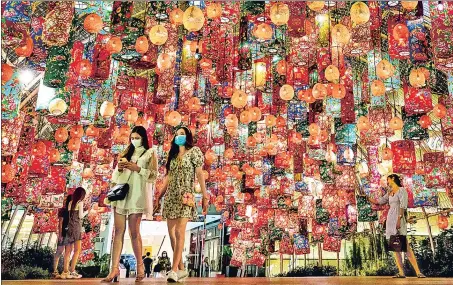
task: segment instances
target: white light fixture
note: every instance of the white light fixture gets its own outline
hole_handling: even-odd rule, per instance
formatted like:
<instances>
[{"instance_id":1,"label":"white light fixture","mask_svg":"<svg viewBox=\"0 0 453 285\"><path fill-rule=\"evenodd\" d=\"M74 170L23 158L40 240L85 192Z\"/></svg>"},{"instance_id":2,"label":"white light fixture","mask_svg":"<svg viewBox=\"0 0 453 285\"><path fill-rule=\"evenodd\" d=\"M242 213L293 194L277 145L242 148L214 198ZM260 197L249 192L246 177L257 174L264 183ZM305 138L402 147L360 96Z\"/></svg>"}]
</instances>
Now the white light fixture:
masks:
<instances>
[{"instance_id":1,"label":"white light fixture","mask_svg":"<svg viewBox=\"0 0 453 285\"><path fill-rule=\"evenodd\" d=\"M25 69L26 70L22 70L19 75L19 79L20 83L26 86L27 85L34 79L34 74L31 70Z\"/></svg>"},{"instance_id":2,"label":"white light fixture","mask_svg":"<svg viewBox=\"0 0 453 285\"><path fill-rule=\"evenodd\" d=\"M67 108L67 104L66 103L63 99L59 98L54 98L49 104L49 111L51 115L53 115L57 116L62 114L66 112Z\"/></svg>"}]
</instances>

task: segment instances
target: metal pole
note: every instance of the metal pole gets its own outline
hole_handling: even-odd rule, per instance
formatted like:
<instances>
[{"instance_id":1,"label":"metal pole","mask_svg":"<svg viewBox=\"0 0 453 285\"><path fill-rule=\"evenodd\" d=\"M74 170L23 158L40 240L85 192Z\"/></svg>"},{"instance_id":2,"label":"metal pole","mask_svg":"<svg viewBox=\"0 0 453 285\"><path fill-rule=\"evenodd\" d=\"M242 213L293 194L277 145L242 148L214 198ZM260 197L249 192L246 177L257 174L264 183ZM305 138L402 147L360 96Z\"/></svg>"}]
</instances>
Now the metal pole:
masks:
<instances>
[{"instance_id":1,"label":"metal pole","mask_svg":"<svg viewBox=\"0 0 453 285\"><path fill-rule=\"evenodd\" d=\"M33 235L33 229L31 229L29 234L26 247L29 248Z\"/></svg>"},{"instance_id":2,"label":"metal pole","mask_svg":"<svg viewBox=\"0 0 453 285\"><path fill-rule=\"evenodd\" d=\"M304 254L304 267L308 266L307 265L307 254Z\"/></svg>"},{"instance_id":3,"label":"metal pole","mask_svg":"<svg viewBox=\"0 0 453 285\"><path fill-rule=\"evenodd\" d=\"M435 251L433 237L432 233L431 228L428 217L426 213L426 211L424 207L422 207L423 214L424 214L427 225L428 232L430 241L431 248L433 253L433 259L435 255Z\"/></svg>"},{"instance_id":4,"label":"metal pole","mask_svg":"<svg viewBox=\"0 0 453 285\"><path fill-rule=\"evenodd\" d=\"M6 244L6 240L8 240L9 232L10 229L17 213L19 208L19 206L16 206L12 214L7 227L4 234L3 233L2 247Z\"/></svg>"},{"instance_id":5,"label":"metal pole","mask_svg":"<svg viewBox=\"0 0 453 285\"><path fill-rule=\"evenodd\" d=\"M339 276L340 265L339 252L337 252L337 276Z\"/></svg>"},{"instance_id":6,"label":"metal pole","mask_svg":"<svg viewBox=\"0 0 453 285\"><path fill-rule=\"evenodd\" d=\"M318 266L322 266L322 252L321 243L318 243Z\"/></svg>"},{"instance_id":7,"label":"metal pole","mask_svg":"<svg viewBox=\"0 0 453 285\"><path fill-rule=\"evenodd\" d=\"M29 207L28 207L24 209L24 212L17 227L16 232L14 236L13 240L11 244L11 247L15 247L14 246L16 242L23 225L25 219L28 213L29 209Z\"/></svg>"},{"instance_id":8,"label":"metal pole","mask_svg":"<svg viewBox=\"0 0 453 285\"><path fill-rule=\"evenodd\" d=\"M280 254L280 274L284 273L283 272L283 254Z\"/></svg>"}]
</instances>

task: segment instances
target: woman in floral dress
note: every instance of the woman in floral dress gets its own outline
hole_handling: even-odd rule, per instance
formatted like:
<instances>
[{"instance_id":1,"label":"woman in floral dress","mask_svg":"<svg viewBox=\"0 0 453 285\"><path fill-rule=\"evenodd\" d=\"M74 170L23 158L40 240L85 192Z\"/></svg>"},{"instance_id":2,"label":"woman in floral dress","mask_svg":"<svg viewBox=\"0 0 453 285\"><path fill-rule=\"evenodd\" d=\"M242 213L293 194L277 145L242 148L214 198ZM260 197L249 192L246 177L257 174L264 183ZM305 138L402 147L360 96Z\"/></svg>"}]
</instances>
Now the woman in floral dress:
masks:
<instances>
[{"instance_id":1,"label":"woman in floral dress","mask_svg":"<svg viewBox=\"0 0 453 285\"><path fill-rule=\"evenodd\" d=\"M187 277L188 274L184 267L182 260L182 253L184 246L185 233L187 222L195 218L197 214L193 195L195 191L194 183L195 181L195 175L200 184L203 197L202 199L203 213L207 213L208 199L203 172L204 155L198 147L193 146L193 137L191 132L187 127L182 127L177 130L173 139L166 164L166 171L161 192L156 195L157 203L164 194L163 216L167 219L168 229L174 254L173 257L172 269L168 274L167 282L177 282Z\"/></svg>"}]
</instances>

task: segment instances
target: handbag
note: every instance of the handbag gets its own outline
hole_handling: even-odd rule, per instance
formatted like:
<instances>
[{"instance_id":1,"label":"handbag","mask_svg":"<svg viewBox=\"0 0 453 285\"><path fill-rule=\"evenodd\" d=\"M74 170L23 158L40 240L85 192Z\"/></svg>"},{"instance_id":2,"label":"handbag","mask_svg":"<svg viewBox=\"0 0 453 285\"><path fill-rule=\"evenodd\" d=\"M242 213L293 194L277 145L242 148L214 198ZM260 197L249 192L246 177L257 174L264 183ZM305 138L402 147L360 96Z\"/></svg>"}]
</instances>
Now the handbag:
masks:
<instances>
[{"instance_id":1,"label":"handbag","mask_svg":"<svg viewBox=\"0 0 453 285\"><path fill-rule=\"evenodd\" d=\"M108 200L111 202L115 201L124 200L128 193L130 188L129 184L126 182L127 183L117 184L110 189L107 195ZM137 160L138 163L138 161L147 151L146 149L140 156ZM128 182L132 173L132 171L127 180Z\"/></svg>"},{"instance_id":2,"label":"handbag","mask_svg":"<svg viewBox=\"0 0 453 285\"><path fill-rule=\"evenodd\" d=\"M406 252L407 250L407 238L405 235L401 235L397 234L399 235L391 235L389 240L388 249L389 251L400 252Z\"/></svg>"}]
</instances>

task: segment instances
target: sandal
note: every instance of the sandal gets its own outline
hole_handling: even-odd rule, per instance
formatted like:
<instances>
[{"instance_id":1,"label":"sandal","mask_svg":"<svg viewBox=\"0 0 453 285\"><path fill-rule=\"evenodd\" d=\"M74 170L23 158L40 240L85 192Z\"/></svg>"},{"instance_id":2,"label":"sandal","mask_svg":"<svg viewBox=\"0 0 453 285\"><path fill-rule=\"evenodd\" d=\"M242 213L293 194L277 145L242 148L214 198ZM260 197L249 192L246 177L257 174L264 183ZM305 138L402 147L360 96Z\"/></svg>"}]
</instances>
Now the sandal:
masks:
<instances>
[{"instance_id":1,"label":"sandal","mask_svg":"<svg viewBox=\"0 0 453 285\"><path fill-rule=\"evenodd\" d=\"M101 283L108 283L115 282L119 282L120 270L117 268L113 270L112 271L112 272L108 275L113 277L107 277L101 280Z\"/></svg>"},{"instance_id":2,"label":"sandal","mask_svg":"<svg viewBox=\"0 0 453 285\"><path fill-rule=\"evenodd\" d=\"M392 277L395 278L406 278L406 276L404 275L400 275L399 273L394 276Z\"/></svg>"},{"instance_id":3,"label":"sandal","mask_svg":"<svg viewBox=\"0 0 453 285\"><path fill-rule=\"evenodd\" d=\"M135 281L136 282L142 282L145 277L144 263L143 262L139 264L137 264L137 275ZM143 270L140 274L138 268L142 268Z\"/></svg>"},{"instance_id":4,"label":"sandal","mask_svg":"<svg viewBox=\"0 0 453 285\"><path fill-rule=\"evenodd\" d=\"M418 275L417 273L417 278L426 278L426 276L424 274L420 273Z\"/></svg>"}]
</instances>

